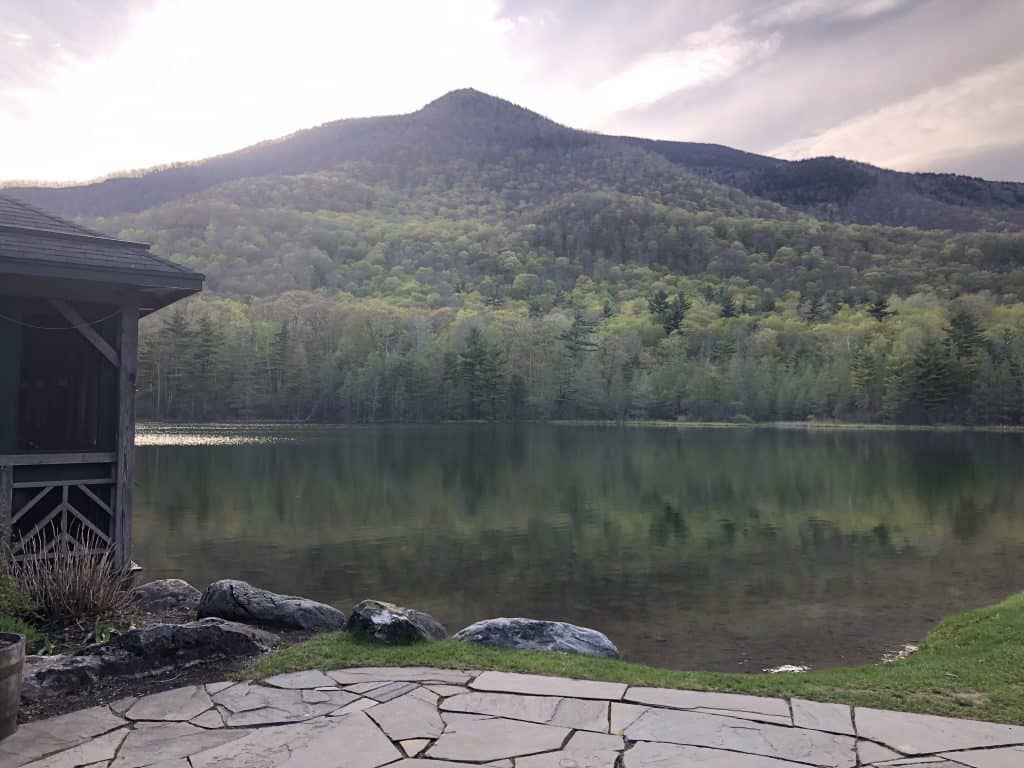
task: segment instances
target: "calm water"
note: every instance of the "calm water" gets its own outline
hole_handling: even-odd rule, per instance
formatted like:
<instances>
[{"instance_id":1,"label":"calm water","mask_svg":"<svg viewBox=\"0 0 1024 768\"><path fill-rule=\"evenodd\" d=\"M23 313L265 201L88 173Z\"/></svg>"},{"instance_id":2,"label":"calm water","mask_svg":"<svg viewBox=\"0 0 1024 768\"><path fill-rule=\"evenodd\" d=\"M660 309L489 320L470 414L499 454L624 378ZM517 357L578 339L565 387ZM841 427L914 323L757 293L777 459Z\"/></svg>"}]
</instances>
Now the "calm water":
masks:
<instances>
[{"instance_id":1,"label":"calm water","mask_svg":"<svg viewBox=\"0 0 1024 768\"><path fill-rule=\"evenodd\" d=\"M138 440L135 556L149 578L184 577L201 587L216 578L235 577L276 590L310 596L346 608L369 596L429 610L454 631L477 619L503 615L563 619L601 629L628 658L667 666L752 671L787 662L823 666L876 660L883 651L919 639L938 618L1024 590L1024 436L1009 434L865 433L546 426L434 425L360 428L234 427L142 429Z\"/></svg>"}]
</instances>

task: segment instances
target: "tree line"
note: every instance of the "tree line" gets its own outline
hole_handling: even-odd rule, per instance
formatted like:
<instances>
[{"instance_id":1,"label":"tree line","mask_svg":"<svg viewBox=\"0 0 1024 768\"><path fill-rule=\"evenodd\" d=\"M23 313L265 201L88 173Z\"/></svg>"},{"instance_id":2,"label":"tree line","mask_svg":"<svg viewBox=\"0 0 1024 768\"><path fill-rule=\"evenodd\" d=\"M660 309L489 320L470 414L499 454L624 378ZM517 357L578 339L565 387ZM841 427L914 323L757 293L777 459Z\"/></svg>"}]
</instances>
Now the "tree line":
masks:
<instances>
[{"instance_id":1,"label":"tree line","mask_svg":"<svg viewBox=\"0 0 1024 768\"><path fill-rule=\"evenodd\" d=\"M647 297L615 305L578 302L571 296L556 310L537 317L511 307L483 307L473 312L401 307L378 299L335 300L300 291L253 303L208 296L145 322L140 355L139 416L166 419L271 419L350 422L596 418L621 420L642 418L749 421L827 419L898 423L1020 424L1024 419L1024 305L1000 305L981 293L944 301L929 293L819 310L795 293L757 304L718 290L688 292L659 289Z\"/></svg>"}]
</instances>

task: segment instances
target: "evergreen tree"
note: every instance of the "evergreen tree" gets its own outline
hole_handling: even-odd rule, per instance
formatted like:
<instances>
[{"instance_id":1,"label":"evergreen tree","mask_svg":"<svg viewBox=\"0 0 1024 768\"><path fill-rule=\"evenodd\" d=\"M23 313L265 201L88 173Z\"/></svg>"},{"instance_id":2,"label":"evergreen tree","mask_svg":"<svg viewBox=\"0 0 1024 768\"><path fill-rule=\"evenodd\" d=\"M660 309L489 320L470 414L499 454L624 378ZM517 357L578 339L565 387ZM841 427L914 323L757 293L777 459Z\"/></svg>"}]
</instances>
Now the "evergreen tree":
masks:
<instances>
[{"instance_id":1,"label":"evergreen tree","mask_svg":"<svg viewBox=\"0 0 1024 768\"><path fill-rule=\"evenodd\" d=\"M929 338L924 341L914 356L914 399L923 406L930 415L936 415L947 405L953 392L953 379L949 355L946 346L934 338Z\"/></svg>"},{"instance_id":2,"label":"evergreen tree","mask_svg":"<svg viewBox=\"0 0 1024 768\"><path fill-rule=\"evenodd\" d=\"M660 321L665 317L669 309L669 300L667 292L663 290L659 290L648 299L648 310L649 314Z\"/></svg>"},{"instance_id":3,"label":"evergreen tree","mask_svg":"<svg viewBox=\"0 0 1024 768\"><path fill-rule=\"evenodd\" d=\"M663 318L663 326L667 333L678 330L686 316L692 307L691 303L683 293L678 293L669 305L666 314Z\"/></svg>"},{"instance_id":4,"label":"evergreen tree","mask_svg":"<svg viewBox=\"0 0 1024 768\"><path fill-rule=\"evenodd\" d=\"M969 360L975 358L984 345L983 329L976 315L963 305L958 305L952 313L946 330L950 344L950 350L953 358L959 361Z\"/></svg>"},{"instance_id":5,"label":"evergreen tree","mask_svg":"<svg viewBox=\"0 0 1024 768\"><path fill-rule=\"evenodd\" d=\"M198 322L195 339L194 372L198 403L198 417L205 420L211 416L210 403L216 383L216 373L220 360L220 353L223 342L222 335L208 315L202 315Z\"/></svg>"},{"instance_id":6,"label":"evergreen tree","mask_svg":"<svg viewBox=\"0 0 1024 768\"><path fill-rule=\"evenodd\" d=\"M465 412L467 417L473 419L480 418L490 412L493 395L493 388L496 383L496 375L493 370L494 360L482 333L478 327L472 327L468 333L464 351L460 355L460 367L459 376L465 392Z\"/></svg>"},{"instance_id":7,"label":"evergreen tree","mask_svg":"<svg viewBox=\"0 0 1024 768\"><path fill-rule=\"evenodd\" d=\"M731 318L737 316L737 309L731 293L723 292L720 299L720 306L721 304L720 315L723 318Z\"/></svg>"},{"instance_id":8,"label":"evergreen tree","mask_svg":"<svg viewBox=\"0 0 1024 768\"><path fill-rule=\"evenodd\" d=\"M868 308L868 314L878 322L882 322L887 318L896 313L890 309L889 301L881 296L872 302Z\"/></svg>"},{"instance_id":9,"label":"evergreen tree","mask_svg":"<svg viewBox=\"0 0 1024 768\"><path fill-rule=\"evenodd\" d=\"M163 407L158 406L166 417L194 417L191 399L194 381L191 375L194 359L194 336L192 327L183 309L178 307L167 317L161 330L158 343L160 350L156 355L158 359L158 376L162 381L162 385L158 385L158 391L162 393Z\"/></svg>"}]
</instances>

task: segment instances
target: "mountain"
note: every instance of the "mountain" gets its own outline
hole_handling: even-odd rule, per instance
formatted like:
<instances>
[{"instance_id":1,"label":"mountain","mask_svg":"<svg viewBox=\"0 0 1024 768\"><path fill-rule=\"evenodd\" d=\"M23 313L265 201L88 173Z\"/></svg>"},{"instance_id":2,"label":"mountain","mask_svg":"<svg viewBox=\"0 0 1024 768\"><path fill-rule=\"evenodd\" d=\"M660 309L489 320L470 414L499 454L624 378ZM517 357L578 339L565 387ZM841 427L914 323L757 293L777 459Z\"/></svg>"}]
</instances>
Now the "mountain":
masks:
<instances>
[{"instance_id":1,"label":"mountain","mask_svg":"<svg viewBox=\"0 0 1024 768\"><path fill-rule=\"evenodd\" d=\"M715 145L599 135L564 127L530 111L470 88L447 94L414 113L396 116L340 120L199 162L146 171L134 176L110 178L96 183L65 187L15 187L8 190L31 203L63 215L93 217L137 212L238 179L328 171L348 163L386 163L400 172L458 161L482 166L511 154L527 152L540 159L574 153L584 162L601 156L620 157L624 151L647 156L635 162L650 165L653 158L662 158L694 175L734 189L751 198L768 201L830 221L964 231L1009 231L1024 228L1024 183L998 182L949 174L902 173L834 157L787 161ZM663 171L646 180L647 188L659 181Z\"/></svg>"},{"instance_id":2,"label":"mountain","mask_svg":"<svg viewBox=\"0 0 1024 768\"><path fill-rule=\"evenodd\" d=\"M1024 227L1024 183L996 182L956 174L898 172L836 157L821 157L795 161L789 161L743 152L719 145L637 139L624 137L623 141L658 154L702 176L829 221L963 231L980 230L1014 230Z\"/></svg>"},{"instance_id":3,"label":"mountain","mask_svg":"<svg viewBox=\"0 0 1024 768\"><path fill-rule=\"evenodd\" d=\"M789 162L715 145L656 141L575 131L498 98L467 90L452 92L410 115L337 121L216 158L75 187L13 189L31 202L127 240L151 243L153 252L206 274L206 291L142 322L138 392L139 416L180 419L259 418L346 421L551 418L753 420L847 419L895 422L1024 423L1024 233L1021 226L1021 186L952 176L898 173L834 158Z\"/></svg>"}]
</instances>

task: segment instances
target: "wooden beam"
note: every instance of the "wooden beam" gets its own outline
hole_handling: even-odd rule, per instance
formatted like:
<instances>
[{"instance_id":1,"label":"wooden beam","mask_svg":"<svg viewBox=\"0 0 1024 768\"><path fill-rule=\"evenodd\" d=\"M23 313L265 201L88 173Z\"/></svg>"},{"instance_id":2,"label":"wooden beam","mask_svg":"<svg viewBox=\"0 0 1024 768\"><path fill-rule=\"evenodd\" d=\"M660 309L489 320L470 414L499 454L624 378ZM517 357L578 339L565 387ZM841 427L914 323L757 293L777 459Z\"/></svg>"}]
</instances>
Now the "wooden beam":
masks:
<instances>
[{"instance_id":1,"label":"wooden beam","mask_svg":"<svg viewBox=\"0 0 1024 768\"><path fill-rule=\"evenodd\" d=\"M78 464L99 464L115 462L116 456L115 452L101 451L95 452L63 453L28 453L0 454L0 465L21 466L32 466Z\"/></svg>"},{"instance_id":2,"label":"wooden beam","mask_svg":"<svg viewBox=\"0 0 1024 768\"><path fill-rule=\"evenodd\" d=\"M131 562L132 506L134 468L135 406L139 312L137 302L121 306L119 344L120 362L118 384L117 458L115 472L117 483L114 499L113 535L117 561L120 566L127 568Z\"/></svg>"},{"instance_id":3,"label":"wooden beam","mask_svg":"<svg viewBox=\"0 0 1024 768\"><path fill-rule=\"evenodd\" d=\"M121 362L118 354L113 348L72 306L62 299L50 299L49 303L67 320L116 368L120 367Z\"/></svg>"}]
</instances>

